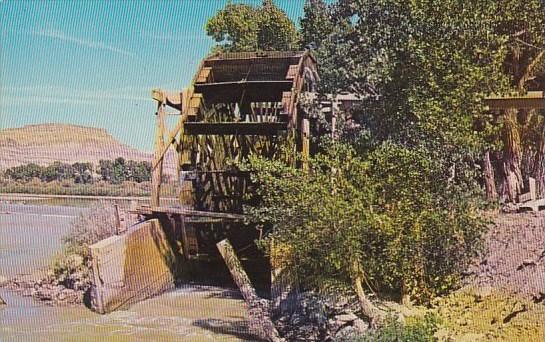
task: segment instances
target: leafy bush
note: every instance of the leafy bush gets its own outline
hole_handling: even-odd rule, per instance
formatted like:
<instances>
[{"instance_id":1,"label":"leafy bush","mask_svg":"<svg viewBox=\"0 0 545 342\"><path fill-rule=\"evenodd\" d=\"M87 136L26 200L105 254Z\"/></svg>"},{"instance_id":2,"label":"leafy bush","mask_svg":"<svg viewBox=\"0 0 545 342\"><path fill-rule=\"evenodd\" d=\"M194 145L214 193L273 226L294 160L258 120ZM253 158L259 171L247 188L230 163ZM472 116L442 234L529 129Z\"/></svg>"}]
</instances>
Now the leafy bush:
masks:
<instances>
[{"instance_id":1,"label":"leafy bush","mask_svg":"<svg viewBox=\"0 0 545 342\"><path fill-rule=\"evenodd\" d=\"M438 329L439 320L438 317L432 314L426 314L423 318L413 319L413 321L404 325L393 317L389 316L386 320L384 325L379 329L369 334L353 338L348 341L353 342L432 342L438 340L434 336Z\"/></svg>"},{"instance_id":2,"label":"leafy bush","mask_svg":"<svg viewBox=\"0 0 545 342\"><path fill-rule=\"evenodd\" d=\"M325 280L332 279L352 285L355 277L362 276L371 287L380 292L407 295L422 303L455 287L461 270L479 249L481 233L485 227L477 214L477 203L468 199L469 195L444 181L442 165L430 160L425 150L413 149L386 143L365 156L359 155L350 145L334 143L323 148L324 152L311 159L308 171L293 168L280 162L251 157L249 167L254 170L253 179L259 186L254 198L255 205L247 208L248 213L258 222L272 228L264 240L265 249L272 243L285 249L282 256L287 267L293 268L305 286L321 287Z\"/></svg>"},{"instance_id":3,"label":"leafy bush","mask_svg":"<svg viewBox=\"0 0 545 342\"><path fill-rule=\"evenodd\" d=\"M69 234L63 238L64 249L63 253L55 258L51 266L51 275L55 280L69 288L80 290L86 289L90 284L90 263L89 246L101 240L114 235L116 230L114 207L103 202L97 202L90 210L83 213L72 222L72 228Z\"/></svg>"}]
</instances>

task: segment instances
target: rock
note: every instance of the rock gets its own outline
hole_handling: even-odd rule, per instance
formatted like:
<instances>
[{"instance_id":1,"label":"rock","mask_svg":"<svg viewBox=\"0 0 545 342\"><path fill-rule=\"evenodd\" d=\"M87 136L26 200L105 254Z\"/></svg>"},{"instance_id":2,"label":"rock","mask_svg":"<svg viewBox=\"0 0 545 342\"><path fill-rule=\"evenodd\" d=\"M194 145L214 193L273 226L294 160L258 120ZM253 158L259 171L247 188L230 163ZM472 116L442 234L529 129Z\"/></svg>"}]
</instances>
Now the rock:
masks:
<instances>
[{"instance_id":1,"label":"rock","mask_svg":"<svg viewBox=\"0 0 545 342\"><path fill-rule=\"evenodd\" d=\"M336 339L342 340L347 339L353 337L358 333L356 330L353 326L346 326L338 331L335 336Z\"/></svg>"},{"instance_id":2,"label":"rock","mask_svg":"<svg viewBox=\"0 0 545 342\"><path fill-rule=\"evenodd\" d=\"M353 326L357 332L361 334L362 333L367 332L365 331L369 330L369 324L361 319L357 318L353 323Z\"/></svg>"},{"instance_id":3,"label":"rock","mask_svg":"<svg viewBox=\"0 0 545 342\"><path fill-rule=\"evenodd\" d=\"M358 319L358 318L355 314L351 313L345 313L347 314L343 314L335 316L335 319L342 322L347 323L352 322Z\"/></svg>"},{"instance_id":4,"label":"rock","mask_svg":"<svg viewBox=\"0 0 545 342\"><path fill-rule=\"evenodd\" d=\"M530 259L526 259L524 260L523 261L523 265L527 266L532 265L536 265L536 262L534 260Z\"/></svg>"}]
</instances>

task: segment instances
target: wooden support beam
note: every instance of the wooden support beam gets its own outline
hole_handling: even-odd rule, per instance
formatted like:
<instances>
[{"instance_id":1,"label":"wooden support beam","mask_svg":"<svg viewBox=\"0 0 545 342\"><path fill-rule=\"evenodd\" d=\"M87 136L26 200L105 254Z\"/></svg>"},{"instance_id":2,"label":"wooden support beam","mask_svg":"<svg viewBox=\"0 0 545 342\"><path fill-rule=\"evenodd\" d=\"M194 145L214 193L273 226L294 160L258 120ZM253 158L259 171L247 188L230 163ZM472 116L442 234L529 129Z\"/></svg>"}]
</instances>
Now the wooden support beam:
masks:
<instances>
[{"instance_id":1,"label":"wooden support beam","mask_svg":"<svg viewBox=\"0 0 545 342\"><path fill-rule=\"evenodd\" d=\"M490 96L484 100L486 105L489 106L490 110L504 110L512 108L521 109L545 109L545 93L542 91L535 91L533 92L529 92L525 95L519 96Z\"/></svg>"},{"instance_id":2,"label":"wooden support beam","mask_svg":"<svg viewBox=\"0 0 545 342\"><path fill-rule=\"evenodd\" d=\"M217 242L216 245L223 259L242 295L248 308L248 315L250 319L250 330L260 338L269 341L274 342L283 341L278 332L271 319L268 301L259 298L248 276L244 270L232 246L227 239Z\"/></svg>"},{"instance_id":3,"label":"wooden support beam","mask_svg":"<svg viewBox=\"0 0 545 342\"><path fill-rule=\"evenodd\" d=\"M304 170L308 169L308 163L310 155L310 122L308 118L304 118L302 121L302 130L301 134L302 142L302 164Z\"/></svg>"},{"instance_id":4,"label":"wooden support beam","mask_svg":"<svg viewBox=\"0 0 545 342\"><path fill-rule=\"evenodd\" d=\"M163 159L161 155L165 145L164 141L165 123L165 99L164 94L160 94L153 91L153 99L159 99L158 104L156 118L156 126L155 147L154 160L158 161L157 165L152 171L152 183L151 206L160 206L160 192L162 179L163 167Z\"/></svg>"},{"instance_id":5,"label":"wooden support beam","mask_svg":"<svg viewBox=\"0 0 545 342\"><path fill-rule=\"evenodd\" d=\"M166 104L167 105L173 108L175 108L179 110L182 110L183 103L182 94L180 93L168 92L168 93L162 90L158 89L153 89L152 92L152 97L155 101Z\"/></svg>"},{"instance_id":6,"label":"wooden support beam","mask_svg":"<svg viewBox=\"0 0 545 342\"><path fill-rule=\"evenodd\" d=\"M200 71L195 82L196 83L205 83L209 81L211 74L212 68L210 67L203 67Z\"/></svg>"},{"instance_id":7,"label":"wooden support beam","mask_svg":"<svg viewBox=\"0 0 545 342\"><path fill-rule=\"evenodd\" d=\"M226 220L235 221L243 221L246 217L245 215L229 213L215 212L201 211L189 209L179 208L175 208L155 206L148 207L144 206L140 206L133 210L132 212L137 214L150 215L154 213L175 214L183 215L189 217L202 217L222 219Z\"/></svg>"},{"instance_id":8,"label":"wooden support beam","mask_svg":"<svg viewBox=\"0 0 545 342\"><path fill-rule=\"evenodd\" d=\"M163 160L164 156L173 142L175 142L176 136L182 127L183 127L184 123L187 119L188 115L184 114L180 119L173 130L170 132L167 138L164 142L165 142L163 147L160 151L160 152L155 155L154 160L152 164L152 170L154 170Z\"/></svg>"},{"instance_id":9,"label":"wooden support beam","mask_svg":"<svg viewBox=\"0 0 545 342\"><path fill-rule=\"evenodd\" d=\"M296 77L299 69L299 65L295 64L296 65L290 65L289 67L285 78L288 80L294 80Z\"/></svg>"},{"instance_id":10,"label":"wooden support beam","mask_svg":"<svg viewBox=\"0 0 545 342\"><path fill-rule=\"evenodd\" d=\"M287 130L287 123L281 122L265 122L261 123L257 122L223 122L217 123L195 122L186 122L184 125L184 132L188 135L274 135L279 135L280 132Z\"/></svg>"},{"instance_id":11,"label":"wooden support beam","mask_svg":"<svg viewBox=\"0 0 545 342\"><path fill-rule=\"evenodd\" d=\"M223 82L198 84L194 84L195 92L203 94L207 104L218 103L238 102L243 97L246 102L277 102L281 101L282 93L286 91L290 91L293 85L292 80L268 80L266 81L245 81Z\"/></svg>"}]
</instances>

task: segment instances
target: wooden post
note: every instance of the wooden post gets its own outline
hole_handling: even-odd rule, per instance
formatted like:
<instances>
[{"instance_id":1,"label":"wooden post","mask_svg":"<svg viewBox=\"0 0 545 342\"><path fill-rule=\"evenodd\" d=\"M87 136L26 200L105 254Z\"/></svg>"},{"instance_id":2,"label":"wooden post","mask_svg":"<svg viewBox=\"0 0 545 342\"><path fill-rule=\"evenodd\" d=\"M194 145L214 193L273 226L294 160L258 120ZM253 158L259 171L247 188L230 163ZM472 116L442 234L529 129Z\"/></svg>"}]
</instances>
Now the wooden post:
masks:
<instances>
[{"instance_id":1,"label":"wooden post","mask_svg":"<svg viewBox=\"0 0 545 342\"><path fill-rule=\"evenodd\" d=\"M483 160L483 174L485 183L486 193L487 200L491 202L497 200L498 196L495 184L495 179L494 170L491 163L490 158L490 152L486 150Z\"/></svg>"},{"instance_id":2,"label":"wooden post","mask_svg":"<svg viewBox=\"0 0 545 342\"><path fill-rule=\"evenodd\" d=\"M528 181L529 185L529 192L531 200L536 200L537 198L536 184L536 180L534 178L530 177Z\"/></svg>"},{"instance_id":3,"label":"wooden post","mask_svg":"<svg viewBox=\"0 0 545 342\"><path fill-rule=\"evenodd\" d=\"M304 170L308 169L308 162L310 154L310 123L308 119L304 118L302 121L302 132L301 130L302 138L302 164Z\"/></svg>"},{"instance_id":4,"label":"wooden post","mask_svg":"<svg viewBox=\"0 0 545 342\"><path fill-rule=\"evenodd\" d=\"M160 193L162 177L163 165L163 159L161 155L164 148L165 116L164 108L165 106L165 100L163 92L154 92L154 99L158 100L157 115L157 121L155 143L155 147L154 160L158 160L157 168L156 166L152 172L152 183L151 206L160 206ZM158 98L157 94L162 94Z\"/></svg>"},{"instance_id":5,"label":"wooden post","mask_svg":"<svg viewBox=\"0 0 545 342\"><path fill-rule=\"evenodd\" d=\"M119 234L121 230L121 224L119 211L119 207L117 203L115 205L114 203L115 221L115 235L119 235Z\"/></svg>"},{"instance_id":6,"label":"wooden post","mask_svg":"<svg viewBox=\"0 0 545 342\"><path fill-rule=\"evenodd\" d=\"M271 320L269 308L269 304L266 300L259 298L240 262L232 246L226 238L216 244L217 247L242 295L248 307L248 313L250 321L250 328L258 337L271 342L283 341Z\"/></svg>"}]
</instances>

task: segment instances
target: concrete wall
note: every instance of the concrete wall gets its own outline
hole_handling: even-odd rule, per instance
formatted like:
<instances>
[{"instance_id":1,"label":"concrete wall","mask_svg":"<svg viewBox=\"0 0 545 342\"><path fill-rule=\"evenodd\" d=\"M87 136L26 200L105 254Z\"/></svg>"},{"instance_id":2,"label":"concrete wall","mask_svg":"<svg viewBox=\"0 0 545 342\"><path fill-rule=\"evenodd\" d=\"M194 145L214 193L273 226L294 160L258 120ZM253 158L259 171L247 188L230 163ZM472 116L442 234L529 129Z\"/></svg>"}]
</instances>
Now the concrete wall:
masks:
<instances>
[{"instance_id":1,"label":"concrete wall","mask_svg":"<svg viewBox=\"0 0 545 342\"><path fill-rule=\"evenodd\" d=\"M125 234L108 238L90 246L93 269L93 285L91 291L91 305L98 313L107 313L122 308L175 287L176 257L164 231L156 218L133 226Z\"/></svg>"}]
</instances>

